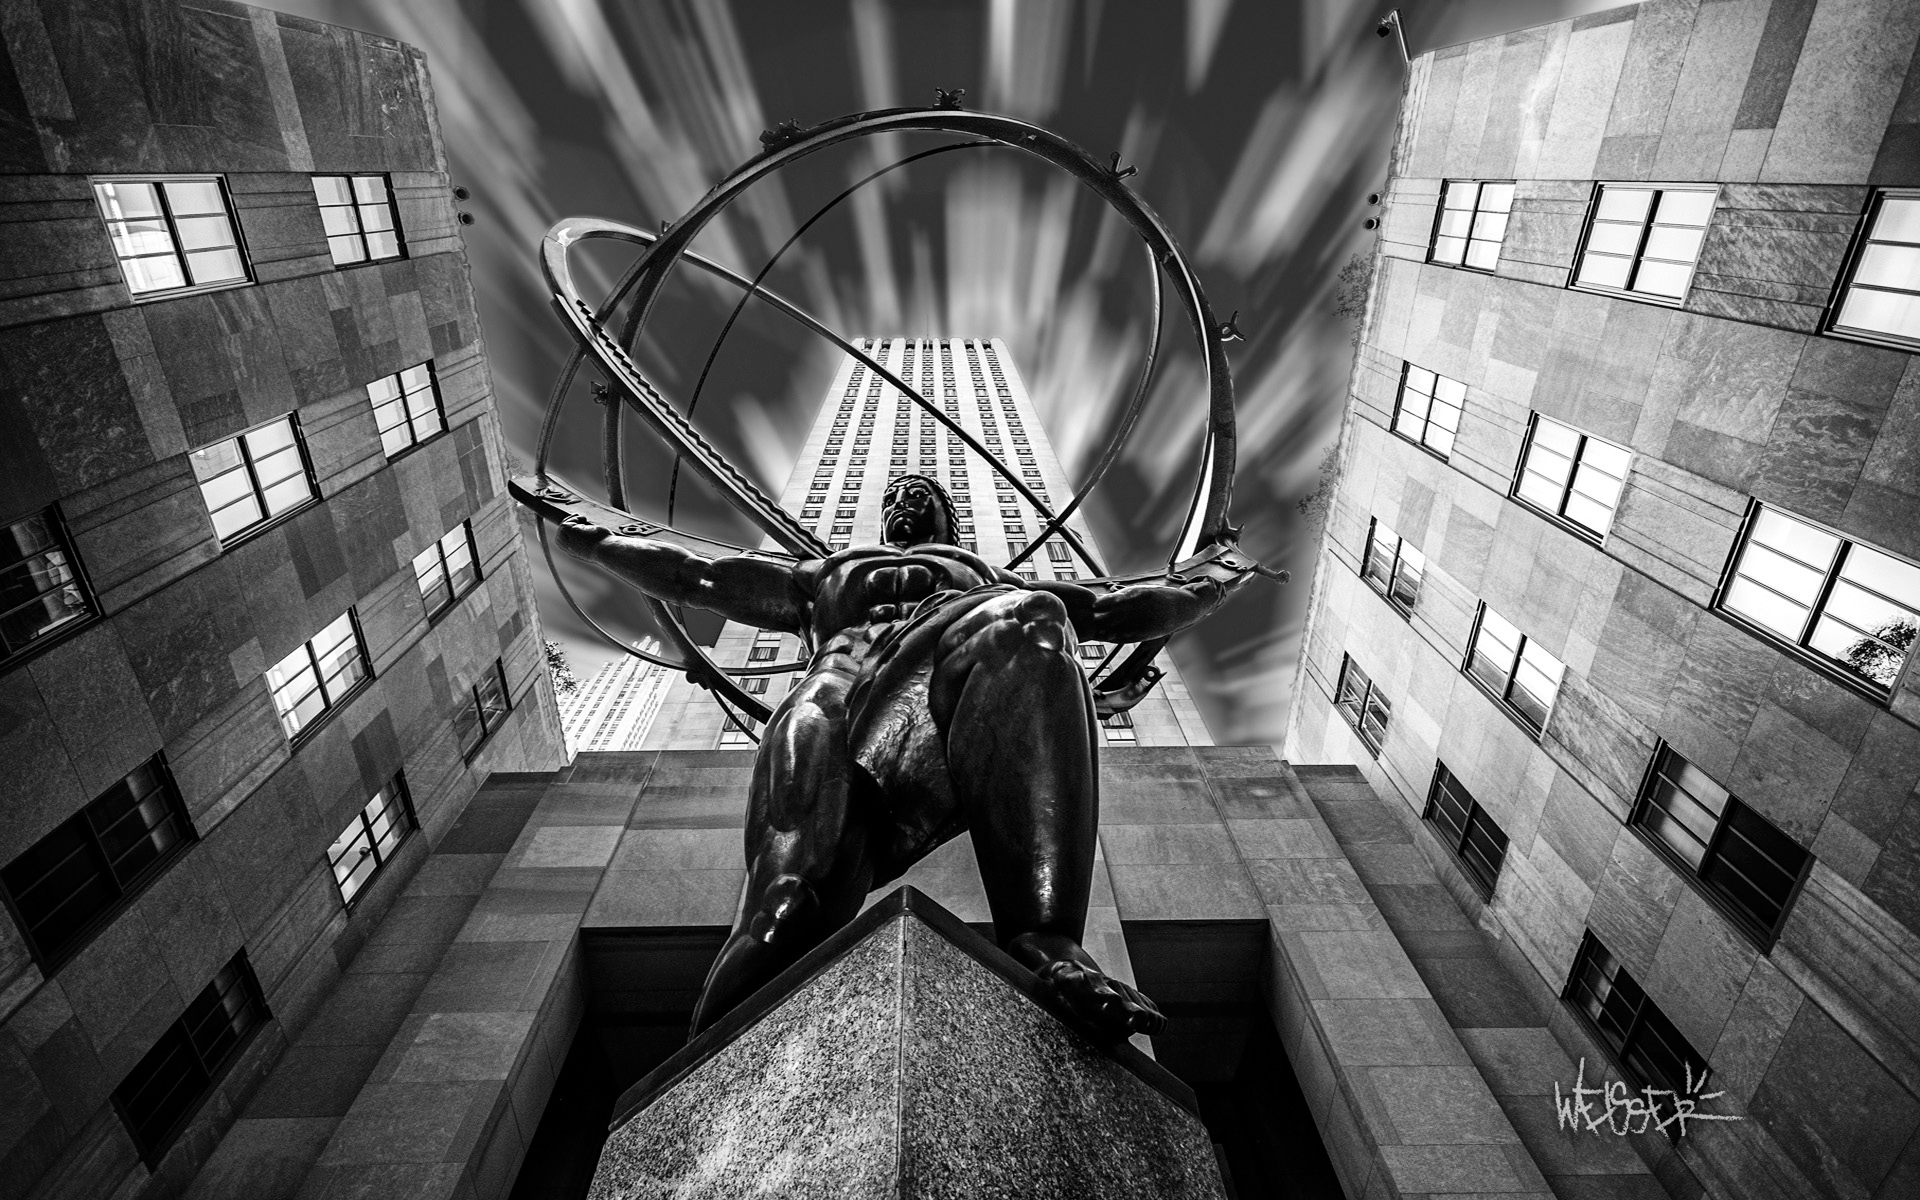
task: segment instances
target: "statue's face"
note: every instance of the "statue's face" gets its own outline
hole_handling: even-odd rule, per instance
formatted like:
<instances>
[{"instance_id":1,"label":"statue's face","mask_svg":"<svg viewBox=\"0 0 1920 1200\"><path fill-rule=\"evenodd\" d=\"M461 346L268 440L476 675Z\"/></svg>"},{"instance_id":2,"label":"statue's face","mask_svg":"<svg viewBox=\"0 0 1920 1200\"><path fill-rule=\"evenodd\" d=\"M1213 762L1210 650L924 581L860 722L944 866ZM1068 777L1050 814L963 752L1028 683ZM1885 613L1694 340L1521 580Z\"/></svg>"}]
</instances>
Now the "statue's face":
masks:
<instances>
[{"instance_id":1,"label":"statue's face","mask_svg":"<svg viewBox=\"0 0 1920 1200\"><path fill-rule=\"evenodd\" d=\"M952 542L952 531L948 524L945 508L930 486L921 481L909 479L892 491L887 498L882 515L882 536L886 542L901 545L913 545L938 542L948 543Z\"/></svg>"}]
</instances>

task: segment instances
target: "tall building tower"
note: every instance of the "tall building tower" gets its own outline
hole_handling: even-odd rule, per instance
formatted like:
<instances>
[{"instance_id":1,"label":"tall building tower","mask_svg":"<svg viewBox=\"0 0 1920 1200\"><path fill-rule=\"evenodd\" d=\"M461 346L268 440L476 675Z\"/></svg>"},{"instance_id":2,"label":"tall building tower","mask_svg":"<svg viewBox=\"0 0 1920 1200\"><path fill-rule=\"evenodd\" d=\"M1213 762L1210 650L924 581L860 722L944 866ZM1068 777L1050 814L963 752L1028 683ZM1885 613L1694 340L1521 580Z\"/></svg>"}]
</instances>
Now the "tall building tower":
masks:
<instances>
[{"instance_id":1,"label":"tall building tower","mask_svg":"<svg viewBox=\"0 0 1920 1200\"><path fill-rule=\"evenodd\" d=\"M953 497L961 543L998 565L1023 550L1046 523L1018 491L928 413L848 354L838 369L780 500L835 549L879 542L883 496L889 480L910 472L937 478ZM1074 494L1003 343L996 339L889 339L863 341L861 348L926 397L1019 475L1025 485L1057 512ZM1170 658L1163 653L1156 663L1166 675L1156 689L1131 711L1104 720L1108 745L1212 745L1211 738ZM715 700L681 679L676 681L645 746L662 749L751 748L753 737L735 725ZM714 659L726 667L800 658L801 640L728 623L716 643ZM1082 580L1100 574L1078 559L1065 541L1055 538L1015 569L1026 579ZM798 676L747 676L744 686L774 704ZM1087 670L1097 671L1114 647L1090 642L1079 649ZM1097 555L1094 540L1077 513L1067 525Z\"/></svg>"},{"instance_id":2,"label":"tall building tower","mask_svg":"<svg viewBox=\"0 0 1920 1200\"><path fill-rule=\"evenodd\" d=\"M425 979L420 953L374 937L390 915L423 929L415 884L444 903L460 886L421 868L490 773L550 770L566 761L504 470L502 439L424 58L404 44L221 0L9 7L0 74L0 794L0 1196L162 1197L182 1193L278 1064L329 1064L268 1104L253 1147L287 1172L316 1157L374 1062L360 1047L397 1029ZM232 1194L278 1195L269 1170Z\"/></svg>"},{"instance_id":3,"label":"tall building tower","mask_svg":"<svg viewBox=\"0 0 1920 1200\"><path fill-rule=\"evenodd\" d=\"M562 697L558 707L568 746L571 752L623 751L640 749L672 681L674 672L639 658L630 656L605 664L591 679L579 685L573 694ZM637 645L641 650L658 651L658 641L650 638Z\"/></svg>"},{"instance_id":4,"label":"tall building tower","mask_svg":"<svg viewBox=\"0 0 1920 1200\"><path fill-rule=\"evenodd\" d=\"M1578 1060L1638 1087L1682 1088L1704 1076L1717 1122L1627 1138L1674 1196L1916 1196L1920 1187L1920 671L1913 663L1920 607L1920 71L1920 10L1908 3L1648 3L1435 52L1412 63L1364 326L1347 402L1338 487L1319 559L1285 754L1296 763L1351 763L1417 857L1401 856L1397 880L1355 858L1370 889L1436 874L1477 929L1440 949L1427 922L1394 927L1520 1132L1546 1121L1542 1064ZM1474 1002L1458 987L1464 950L1502 961ZM1602 1169L1567 1140L1539 1163L1570 1176ZM1507 1055L1525 1045L1531 1082Z\"/></svg>"}]
</instances>

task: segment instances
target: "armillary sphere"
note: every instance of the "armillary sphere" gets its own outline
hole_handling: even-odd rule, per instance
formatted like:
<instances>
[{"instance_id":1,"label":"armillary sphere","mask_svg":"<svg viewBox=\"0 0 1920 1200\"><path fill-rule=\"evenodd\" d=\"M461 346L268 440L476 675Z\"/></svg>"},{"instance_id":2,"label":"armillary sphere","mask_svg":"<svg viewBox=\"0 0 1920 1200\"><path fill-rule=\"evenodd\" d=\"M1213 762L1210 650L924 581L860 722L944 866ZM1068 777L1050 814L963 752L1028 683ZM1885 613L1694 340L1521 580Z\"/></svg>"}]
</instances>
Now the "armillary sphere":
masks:
<instances>
[{"instance_id":1,"label":"armillary sphere","mask_svg":"<svg viewBox=\"0 0 1920 1200\"><path fill-rule=\"evenodd\" d=\"M743 554L790 561L828 556L827 546L716 451L689 421L699 385L683 414L642 374L632 356L653 307L672 270L683 261L742 288L734 319L750 298L758 298L853 357L958 437L1039 513L1046 526L1006 567L1013 568L1056 534L1088 565L1093 589L1174 577L1202 566L1272 574L1241 553L1228 516L1235 456L1233 388L1224 346L1238 331L1216 321L1193 271L1159 217L1122 182L1134 169L1120 166L1117 153L1105 164L1052 132L1015 118L961 110L957 93L940 93L938 106L853 114L804 129L789 121L762 135L763 151L717 184L679 219L655 232L600 218L570 217L555 224L542 240L541 262L556 308L578 342L549 395L533 475L512 479L510 492L540 516L541 546L551 571L554 557L546 525L577 514L620 533L673 541L704 555ZM812 315L761 284L782 253L819 218L863 185L913 161L946 152L993 147L1019 150L1074 176L1104 200L1140 235L1153 279L1152 335L1123 417L1096 464L1065 507L1055 512L1012 470L932 401ZM1150 392L1159 356L1164 285L1169 279L1199 343L1206 387L1207 435L1192 499L1164 573L1111 577L1066 523L1119 457ZM907 131L956 135L962 139L902 159L867 176L815 213L751 280L688 249L699 232L750 187L801 158L854 139ZM785 551L744 548L638 518L626 511L629 488L622 451L622 418L631 409L684 461ZM740 687L734 676L802 671L804 660L721 668L690 636L680 611L651 597L645 602L680 658L668 659L628 646L585 612L555 571L555 580L573 611L622 652L681 671L716 695L748 731L772 715L766 704ZM603 503L592 499L545 470L555 431L578 372L589 357L604 375ZM1098 711L1103 716L1132 708L1162 676L1153 663L1164 638L1112 650L1091 679ZM638 244L644 250L597 307L580 296L568 257L573 245L593 238ZM707 360L709 370L734 321L730 318Z\"/></svg>"}]
</instances>

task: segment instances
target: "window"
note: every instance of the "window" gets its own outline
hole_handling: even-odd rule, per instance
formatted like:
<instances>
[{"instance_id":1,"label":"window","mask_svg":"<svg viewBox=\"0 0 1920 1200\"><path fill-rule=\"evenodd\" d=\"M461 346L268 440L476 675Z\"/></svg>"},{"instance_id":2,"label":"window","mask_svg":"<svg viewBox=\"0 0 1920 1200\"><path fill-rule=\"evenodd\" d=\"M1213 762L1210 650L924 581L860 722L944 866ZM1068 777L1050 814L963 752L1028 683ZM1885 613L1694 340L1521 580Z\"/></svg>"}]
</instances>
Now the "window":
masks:
<instances>
[{"instance_id":1,"label":"window","mask_svg":"<svg viewBox=\"0 0 1920 1200\"><path fill-rule=\"evenodd\" d=\"M300 507L314 499L315 490L309 476L292 413L239 435L194 451L189 456L217 537L224 543L236 535Z\"/></svg>"},{"instance_id":2,"label":"window","mask_svg":"<svg viewBox=\"0 0 1920 1200\"><path fill-rule=\"evenodd\" d=\"M488 738L500 728L511 709L501 661L497 660L484 670L469 689L470 694L454 717L454 728L463 757L470 760Z\"/></svg>"},{"instance_id":3,"label":"window","mask_svg":"<svg viewBox=\"0 0 1920 1200\"><path fill-rule=\"evenodd\" d=\"M1679 300L1686 293L1716 199L1714 188L1679 188L1600 184L1574 279L1575 286Z\"/></svg>"},{"instance_id":4,"label":"window","mask_svg":"<svg viewBox=\"0 0 1920 1200\"><path fill-rule=\"evenodd\" d=\"M1106 655L1108 648L1104 643L1094 642L1082 642L1079 647L1079 655L1082 660L1098 663L1103 660Z\"/></svg>"},{"instance_id":5,"label":"window","mask_svg":"<svg viewBox=\"0 0 1920 1200\"><path fill-rule=\"evenodd\" d=\"M822 510L817 507L807 507L802 509L801 520L814 520L821 517Z\"/></svg>"},{"instance_id":6,"label":"window","mask_svg":"<svg viewBox=\"0 0 1920 1200\"><path fill-rule=\"evenodd\" d=\"M1667 859L1765 948L1770 947L1813 856L1757 812L1735 798L1695 766L1663 744L1656 753L1631 821Z\"/></svg>"},{"instance_id":7,"label":"window","mask_svg":"<svg viewBox=\"0 0 1920 1200\"><path fill-rule=\"evenodd\" d=\"M1034 581L1038 579L1037 570L1030 561L1019 565L1014 572L1023 580Z\"/></svg>"},{"instance_id":8,"label":"window","mask_svg":"<svg viewBox=\"0 0 1920 1200\"><path fill-rule=\"evenodd\" d=\"M1920 192L1881 192L1874 194L1829 324L1831 331L1877 340L1887 340L1908 348L1920 345Z\"/></svg>"},{"instance_id":9,"label":"window","mask_svg":"<svg viewBox=\"0 0 1920 1200\"><path fill-rule=\"evenodd\" d=\"M1069 548L1064 542L1050 539L1046 544L1049 560L1056 563L1071 562L1071 552Z\"/></svg>"},{"instance_id":10,"label":"window","mask_svg":"<svg viewBox=\"0 0 1920 1200\"><path fill-rule=\"evenodd\" d=\"M1008 538L1008 553L1010 557L1017 556L1025 551L1027 543L1023 540ZM1015 532L1020 527L1010 527L1008 532Z\"/></svg>"},{"instance_id":11,"label":"window","mask_svg":"<svg viewBox=\"0 0 1920 1200\"><path fill-rule=\"evenodd\" d=\"M1058 568L1054 570L1053 575L1055 581L1072 581L1078 578L1077 573L1072 567L1066 568Z\"/></svg>"},{"instance_id":12,"label":"window","mask_svg":"<svg viewBox=\"0 0 1920 1200\"><path fill-rule=\"evenodd\" d=\"M777 652L777 646L772 644L757 644L751 647L748 662L770 662L775 660Z\"/></svg>"},{"instance_id":13,"label":"window","mask_svg":"<svg viewBox=\"0 0 1920 1200\"><path fill-rule=\"evenodd\" d=\"M1735 550L1732 569L1717 606L1762 632L1778 638L1845 679L1884 697L1892 688L1920 630L1920 567L1859 542L1854 542L1771 507L1754 504Z\"/></svg>"},{"instance_id":14,"label":"window","mask_svg":"<svg viewBox=\"0 0 1920 1200\"><path fill-rule=\"evenodd\" d=\"M1392 431L1432 450L1443 459L1450 456L1464 403L1465 385L1408 363L1403 365L1403 374L1392 423Z\"/></svg>"},{"instance_id":15,"label":"window","mask_svg":"<svg viewBox=\"0 0 1920 1200\"><path fill-rule=\"evenodd\" d=\"M386 175L359 175L355 176L313 176L312 184L318 201L331 257L336 266L403 257L403 245L395 217L390 183Z\"/></svg>"},{"instance_id":16,"label":"window","mask_svg":"<svg viewBox=\"0 0 1920 1200\"><path fill-rule=\"evenodd\" d=\"M92 599L76 568L77 561L55 509L51 508L7 525L0 546L0 662L12 658L57 632L74 627L96 613Z\"/></svg>"},{"instance_id":17,"label":"window","mask_svg":"<svg viewBox=\"0 0 1920 1200\"><path fill-rule=\"evenodd\" d=\"M1456 855L1484 898L1491 898L1509 841L1507 837L1442 763L1437 765L1423 818L1433 824Z\"/></svg>"},{"instance_id":18,"label":"window","mask_svg":"<svg viewBox=\"0 0 1920 1200\"><path fill-rule=\"evenodd\" d=\"M1378 691L1369 678L1348 655L1344 655L1335 695L1335 706L1354 729L1371 754L1377 757L1383 745L1391 713L1391 705Z\"/></svg>"},{"instance_id":19,"label":"window","mask_svg":"<svg viewBox=\"0 0 1920 1200\"><path fill-rule=\"evenodd\" d=\"M1480 606L1465 668L1468 674L1536 735L1545 727L1564 671L1564 663L1545 651L1483 602Z\"/></svg>"},{"instance_id":20,"label":"window","mask_svg":"<svg viewBox=\"0 0 1920 1200\"><path fill-rule=\"evenodd\" d=\"M1404 614L1411 612L1417 601L1424 570L1424 555L1376 518L1371 522L1362 564L1362 577L1397 609Z\"/></svg>"},{"instance_id":21,"label":"window","mask_svg":"<svg viewBox=\"0 0 1920 1200\"><path fill-rule=\"evenodd\" d=\"M744 691L750 694L765 694L768 690L768 679L764 676L747 677L743 682Z\"/></svg>"},{"instance_id":22,"label":"window","mask_svg":"<svg viewBox=\"0 0 1920 1200\"><path fill-rule=\"evenodd\" d=\"M463 522L412 559L420 592L428 615L433 616L447 609L477 584L480 578L468 522Z\"/></svg>"},{"instance_id":23,"label":"window","mask_svg":"<svg viewBox=\"0 0 1920 1200\"><path fill-rule=\"evenodd\" d=\"M1103 728L1106 741L1110 744L1137 744L1137 735L1129 712L1118 712L1101 719L1100 723Z\"/></svg>"},{"instance_id":24,"label":"window","mask_svg":"<svg viewBox=\"0 0 1920 1200\"><path fill-rule=\"evenodd\" d=\"M111 1098L148 1167L154 1167L257 1028L270 1017L243 950L223 966L115 1089Z\"/></svg>"},{"instance_id":25,"label":"window","mask_svg":"<svg viewBox=\"0 0 1920 1200\"><path fill-rule=\"evenodd\" d=\"M323 713L336 707L370 676L351 608L266 672L267 682L288 738L296 737Z\"/></svg>"},{"instance_id":26,"label":"window","mask_svg":"<svg viewBox=\"0 0 1920 1200\"><path fill-rule=\"evenodd\" d=\"M1593 933L1587 930L1579 949L1563 996L1612 1052L1624 1071L1642 1085L1682 1092L1690 1081L1695 1092L1700 1091L1709 1071L1708 1064Z\"/></svg>"},{"instance_id":27,"label":"window","mask_svg":"<svg viewBox=\"0 0 1920 1200\"><path fill-rule=\"evenodd\" d=\"M1609 530L1631 461L1630 451L1535 413L1512 491L1512 496L1601 540Z\"/></svg>"},{"instance_id":28,"label":"window","mask_svg":"<svg viewBox=\"0 0 1920 1200\"><path fill-rule=\"evenodd\" d=\"M728 715L720 737L719 746L725 748L747 747L754 744L754 740L732 715Z\"/></svg>"},{"instance_id":29,"label":"window","mask_svg":"<svg viewBox=\"0 0 1920 1200\"><path fill-rule=\"evenodd\" d=\"M390 860L392 853L415 826L403 777L398 772L354 817L328 850L328 860L344 903L350 906L367 883Z\"/></svg>"},{"instance_id":30,"label":"window","mask_svg":"<svg viewBox=\"0 0 1920 1200\"><path fill-rule=\"evenodd\" d=\"M1427 261L1488 271L1496 267L1516 186L1509 182L1486 182L1467 180L1449 180L1444 183Z\"/></svg>"},{"instance_id":31,"label":"window","mask_svg":"<svg viewBox=\"0 0 1920 1200\"><path fill-rule=\"evenodd\" d=\"M104 219L127 286L135 297L245 283L250 279L223 184L217 176L134 180L101 180L93 183L95 198Z\"/></svg>"},{"instance_id":32,"label":"window","mask_svg":"<svg viewBox=\"0 0 1920 1200\"><path fill-rule=\"evenodd\" d=\"M195 836L178 793L161 757L157 756L137 768L0 870L0 882L44 974L79 950L108 919L152 882Z\"/></svg>"}]
</instances>

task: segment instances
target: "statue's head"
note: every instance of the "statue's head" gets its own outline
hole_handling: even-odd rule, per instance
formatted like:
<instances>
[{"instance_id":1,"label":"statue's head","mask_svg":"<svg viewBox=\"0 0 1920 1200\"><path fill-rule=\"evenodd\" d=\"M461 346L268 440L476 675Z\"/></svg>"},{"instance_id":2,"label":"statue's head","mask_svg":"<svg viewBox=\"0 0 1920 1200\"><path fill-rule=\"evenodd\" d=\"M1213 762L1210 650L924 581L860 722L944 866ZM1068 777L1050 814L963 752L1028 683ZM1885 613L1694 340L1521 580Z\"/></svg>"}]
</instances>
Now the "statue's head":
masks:
<instances>
[{"instance_id":1,"label":"statue's head","mask_svg":"<svg viewBox=\"0 0 1920 1200\"><path fill-rule=\"evenodd\" d=\"M881 535L884 542L900 545L955 542L956 521L952 500L944 488L932 477L918 474L905 474L890 481L884 493L881 523Z\"/></svg>"}]
</instances>

